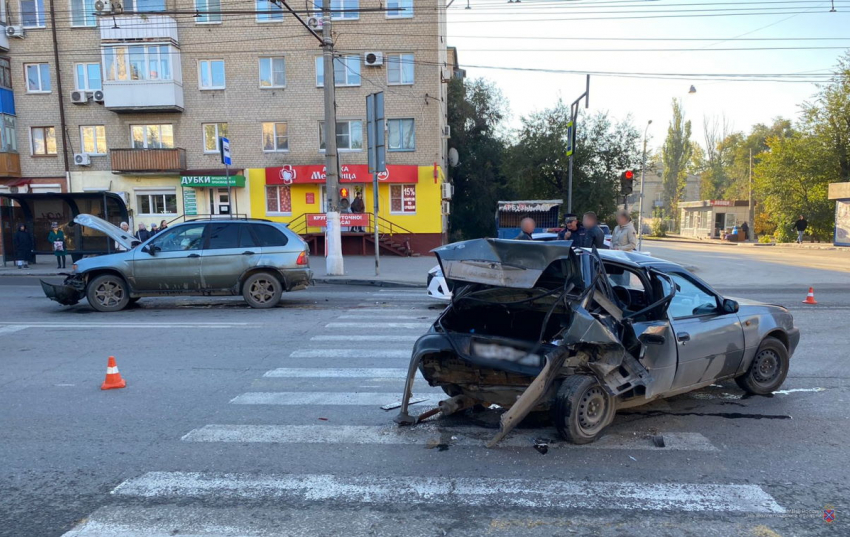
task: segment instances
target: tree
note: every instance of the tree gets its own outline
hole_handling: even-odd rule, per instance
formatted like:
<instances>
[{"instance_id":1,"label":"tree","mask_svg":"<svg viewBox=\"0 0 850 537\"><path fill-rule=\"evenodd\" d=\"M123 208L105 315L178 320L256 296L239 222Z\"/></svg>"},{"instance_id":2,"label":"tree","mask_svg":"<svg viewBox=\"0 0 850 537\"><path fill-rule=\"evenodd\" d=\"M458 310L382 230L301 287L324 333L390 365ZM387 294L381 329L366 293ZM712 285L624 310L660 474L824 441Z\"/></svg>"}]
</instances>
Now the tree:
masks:
<instances>
[{"instance_id":1,"label":"tree","mask_svg":"<svg viewBox=\"0 0 850 537\"><path fill-rule=\"evenodd\" d=\"M448 171L455 188L450 219L452 240L461 240L495 235L495 211L499 197L508 197L507 184L502 168L506 145L499 133L500 126L507 113L507 104L499 89L493 84L483 79L465 81L454 79L449 82L448 91L447 116L451 131L450 146L455 148L459 155L459 164Z\"/></svg>"},{"instance_id":2,"label":"tree","mask_svg":"<svg viewBox=\"0 0 850 537\"><path fill-rule=\"evenodd\" d=\"M821 87L819 92L815 95L814 100L803 104L803 122L804 128L819 137L821 141L829 147L829 158L834 159L838 169L834 182L850 181L850 51L840 58L831 82Z\"/></svg>"},{"instance_id":3,"label":"tree","mask_svg":"<svg viewBox=\"0 0 850 537\"><path fill-rule=\"evenodd\" d=\"M691 130L691 122L684 119L684 114L680 100L674 99L672 104L673 112L673 117L668 128L668 134L662 149L662 158L664 168L662 182L663 194L663 201L667 217L678 220L678 202L686 183L688 165L692 154L692 147L690 142Z\"/></svg>"},{"instance_id":4,"label":"tree","mask_svg":"<svg viewBox=\"0 0 850 537\"><path fill-rule=\"evenodd\" d=\"M641 155L638 146L640 135L630 118L619 122L613 122L605 111L591 116L580 114L577 122L576 147L573 157L573 212L578 214L594 210L603 220L613 215L620 200L618 176L623 170L639 166ZM523 117L517 143L510 150L509 176L519 197L527 199L568 199L568 173L569 159L566 154L567 126L570 119L570 107L560 100L555 107Z\"/></svg>"}]
</instances>

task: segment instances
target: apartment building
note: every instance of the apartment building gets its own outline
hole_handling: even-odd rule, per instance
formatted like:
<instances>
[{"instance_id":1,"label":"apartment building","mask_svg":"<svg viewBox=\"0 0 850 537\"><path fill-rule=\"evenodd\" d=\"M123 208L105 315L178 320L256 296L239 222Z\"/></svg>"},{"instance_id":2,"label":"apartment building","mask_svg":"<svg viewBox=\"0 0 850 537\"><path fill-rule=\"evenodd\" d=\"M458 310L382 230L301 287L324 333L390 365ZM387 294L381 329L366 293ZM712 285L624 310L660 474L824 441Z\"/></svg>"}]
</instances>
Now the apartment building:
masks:
<instances>
[{"instance_id":1,"label":"apartment building","mask_svg":"<svg viewBox=\"0 0 850 537\"><path fill-rule=\"evenodd\" d=\"M322 52L317 39L283 8L266 0L104 0L69 0L55 3L52 17L50 0L11 0L5 13L7 52L0 56L0 113L4 125L0 158L0 190L88 192L106 190L123 195L134 223L157 223L187 215L238 213L303 225L303 233L321 230L306 225L306 215L325 211ZM388 172L379 178L380 220L413 233L419 250L441 243L444 229L443 175L446 151L446 83L452 72L447 70L444 8L431 0L332 0L336 48L335 73L341 179L350 201L361 192L371 213L372 177L367 173L365 96L381 90L385 94ZM218 137L229 138L234 163L227 178L220 159ZM315 14L311 2L289 4L305 21ZM320 18L312 23L320 34Z\"/></svg>"}]
</instances>

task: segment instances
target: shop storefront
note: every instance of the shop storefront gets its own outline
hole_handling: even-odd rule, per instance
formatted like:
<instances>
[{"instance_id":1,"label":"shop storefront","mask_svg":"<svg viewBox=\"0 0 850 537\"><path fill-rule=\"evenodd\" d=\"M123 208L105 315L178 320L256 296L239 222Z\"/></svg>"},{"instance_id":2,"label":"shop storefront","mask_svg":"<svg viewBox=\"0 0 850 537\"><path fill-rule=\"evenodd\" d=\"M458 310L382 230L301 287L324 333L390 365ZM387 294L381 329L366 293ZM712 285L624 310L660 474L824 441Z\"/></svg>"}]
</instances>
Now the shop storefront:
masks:
<instances>
[{"instance_id":1,"label":"shop storefront","mask_svg":"<svg viewBox=\"0 0 850 537\"><path fill-rule=\"evenodd\" d=\"M850 246L850 182L844 182L842 183L833 183L829 185L828 195L828 199L835 201L835 224L833 242L835 246Z\"/></svg>"},{"instance_id":2,"label":"shop storefront","mask_svg":"<svg viewBox=\"0 0 850 537\"><path fill-rule=\"evenodd\" d=\"M723 235L732 233L733 229L748 220L749 204L748 200L704 200L689 202L680 202L678 206L680 211L680 226L682 235L703 238L722 238Z\"/></svg>"},{"instance_id":3,"label":"shop storefront","mask_svg":"<svg viewBox=\"0 0 850 537\"><path fill-rule=\"evenodd\" d=\"M181 182L183 205L183 212L187 217L202 214L216 215L239 214L246 214L249 209L244 200L241 208L239 202L242 196L238 195L246 186L246 176L241 175L187 175L181 176Z\"/></svg>"},{"instance_id":4,"label":"shop storefront","mask_svg":"<svg viewBox=\"0 0 850 537\"><path fill-rule=\"evenodd\" d=\"M441 196L442 170L434 166L387 166L387 171L378 177L379 210L376 219L373 214L373 180L366 165L341 165L340 170L340 197L342 207L343 253L349 255L374 253L372 238L373 229L376 224L382 239L393 237L381 248L391 253L390 243L402 245L395 253L409 252L424 254L444 242L443 215L445 207ZM325 167L321 165L288 166L247 170L251 196L251 216L288 223L292 229L306 238L316 254L323 251L323 220L327 207ZM358 196L362 197L365 209L360 217L350 208Z\"/></svg>"}]
</instances>

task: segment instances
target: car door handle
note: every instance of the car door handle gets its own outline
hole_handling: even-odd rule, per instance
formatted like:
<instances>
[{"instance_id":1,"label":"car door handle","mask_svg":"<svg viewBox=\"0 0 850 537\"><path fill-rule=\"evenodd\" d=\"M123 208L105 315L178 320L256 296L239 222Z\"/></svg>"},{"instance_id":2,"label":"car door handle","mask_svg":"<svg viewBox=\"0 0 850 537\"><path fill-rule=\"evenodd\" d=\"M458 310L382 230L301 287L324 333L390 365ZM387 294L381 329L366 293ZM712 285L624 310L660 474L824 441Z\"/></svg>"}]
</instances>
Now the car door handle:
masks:
<instances>
[{"instance_id":1,"label":"car door handle","mask_svg":"<svg viewBox=\"0 0 850 537\"><path fill-rule=\"evenodd\" d=\"M201 256L198 254L192 254L188 255L188 258L198 258Z\"/></svg>"},{"instance_id":2,"label":"car door handle","mask_svg":"<svg viewBox=\"0 0 850 537\"><path fill-rule=\"evenodd\" d=\"M241 254L244 255L255 255L255 252L251 251L245 251Z\"/></svg>"},{"instance_id":3,"label":"car door handle","mask_svg":"<svg viewBox=\"0 0 850 537\"><path fill-rule=\"evenodd\" d=\"M684 343L688 341L690 341L690 336L687 332L682 332L677 335L677 340L682 343Z\"/></svg>"}]
</instances>

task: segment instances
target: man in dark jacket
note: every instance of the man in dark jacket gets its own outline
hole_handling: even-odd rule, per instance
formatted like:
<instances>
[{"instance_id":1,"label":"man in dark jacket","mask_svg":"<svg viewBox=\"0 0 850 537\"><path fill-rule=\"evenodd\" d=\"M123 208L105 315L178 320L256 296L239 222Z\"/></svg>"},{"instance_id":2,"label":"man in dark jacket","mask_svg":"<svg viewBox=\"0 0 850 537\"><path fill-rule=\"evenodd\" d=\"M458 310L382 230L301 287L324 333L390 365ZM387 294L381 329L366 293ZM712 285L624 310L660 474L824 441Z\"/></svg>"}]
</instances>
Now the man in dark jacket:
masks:
<instances>
[{"instance_id":1,"label":"man in dark jacket","mask_svg":"<svg viewBox=\"0 0 850 537\"><path fill-rule=\"evenodd\" d=\"M355 198L351 204L351 209L352 213L365 213L365 204L362 196L362 192L358 191ZM352 227L352 231L359 232L364 232L365 230L363 226Z\"/></svg>"},{"instance_id":2,"label":"man in dark jacket","mask_svg":"<svg viewBox=\"0 0 850 537\"><path fill-rule=\"evenodd\" d=\"M20 224L18 229L13 236L13 243L15 254L16 263L19 269L24 268L29 268L29 261L32 256L34 245L33 239L25 224Z\"/></svg>"},{"instance_id":3,"label":"man in dark jacket","mask_svg":"<svg viewBox=\"0 0 850 537\"><path fill-rule=\"evenodd\" d=\"M578 221L577 216L571 213L565 215L565 219L564 228L558 234L558 240L574 240L573 236L578 234L579 230L581 230L581 225Z\"/></svg>"},{"instance_id":4,"label":"man in dark jacket","mask_svg":"<svg viewBox=\"0 0 850 537\"><path fill-rule=\"evenodd\" d=\"M531 217L526 217L521 220L520 225L521 232L514 240L534 240L532 234L536 226L535 222Z\"/></svg>"},{"instance_id":5,"label":"man in dark jacket","mask_svg":"<svg viewBox=\"0 0 850 537\"><path fill-rule=\"evenodd\" d=\"M798 236L797 241L798 244L802 244L803 240L803 236L808 224L807 221L803 215L800 215L798 221L794 222L793 227L797 232Z\"/></svg>"},{"instance_id":6,"label":"man in dark jacket","mask_svg":"<svg viewBox=\"0 0 850 537\"><path fill-rule=\"evenodd\" d=\"M138 230L135 235L135 236L139 241L144 242L151 238L153 236L150 231L148 231L144 223L138 223Z\"/></svg>"},{"instance_id":7,"label":"man in dark jacket","mask_svg":"<svg viewBox=\"0 0 850 537\"><path fill-rule=\"evenodd\" d=\"M573 246L577 247L590 248L594 246L598 249L608 248L604 244L604 232L598 226L598 220L597 215L591 211L584 213L582 221L582 227L572 234Z\"/></svg>"}]
</instances>

